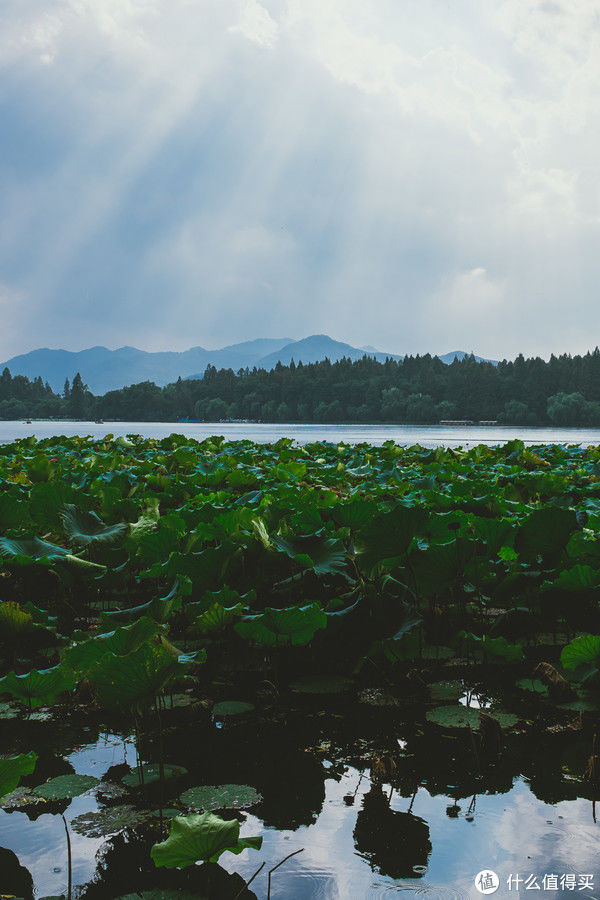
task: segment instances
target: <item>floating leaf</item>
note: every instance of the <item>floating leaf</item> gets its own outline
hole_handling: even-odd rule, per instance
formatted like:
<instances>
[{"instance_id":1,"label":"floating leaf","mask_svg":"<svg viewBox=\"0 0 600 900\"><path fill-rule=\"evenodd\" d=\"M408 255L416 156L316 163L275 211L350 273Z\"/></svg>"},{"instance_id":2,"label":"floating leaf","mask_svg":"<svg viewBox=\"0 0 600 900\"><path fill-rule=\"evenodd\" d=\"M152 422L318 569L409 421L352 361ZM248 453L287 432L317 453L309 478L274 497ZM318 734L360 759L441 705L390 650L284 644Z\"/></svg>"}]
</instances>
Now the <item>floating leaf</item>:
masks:
<instances>
[{"instance_id":1,"label":"floating leaf","mask_svg":"<svg viewBox=\"0 0 600 900\"><path fill-rule=\"evenodd\" d=\"M460 705L453 706L445 705L426 711L426 717L428 721L446 728L463 728L469 726L474 729L479 726L479 713L483 711L497 719L502 727L513 727L518 721L518 717L514 714L497 711L489 709L481 710L477 708Z\"/></svg>"},{"instance_id":2,"label":"floating leaf","mask_svg":"<svg viewBox=\"0 0 600 900\"><path fill-rule=\"evenodd\" d=\"M69 774L65 774L56 777L34 788L33 793L37 796L47 800L62 800L71 799L84 793L99 784L99 779L89 775Z\"/></svg>"},{"instance_id":3,"label":"floating leaf","mask_svg":"<svg viewBox=\"0 0 600 900\"><path fill-rule=\"evenodd\" d=\"M141 810L129 805L106 807L96 811L87 812L72 819L71 824L73 831L86 837L97 838L120 832L127 828L132 828L146 823L153 819L153 814L147 810Z\"/></svg>"},{"instance_id":4,"label":"floating leaf","mask_svg":"<svg viewBox=\"0 0 600 900\"><path fill-rule=\"evenodd\" d=\"M233 701L222 701L215 704L212 710L212 715L216 718L223 718L231 716L235 716L250 712L254 710L254 705L247 702L231 700Z\"/></svg>"},{"instance_id":5,"label":"floating leaf","mask_svg":"<svg viewBox=\"0 0 600 900\"><path fill-rule=\"evenodd\" d=\"M546 685L538 679L524 678L517 680L516 684L520 689L535 693L544 694L548 694L548 689Z\"/></svg>"},{"instance_id":6,"label":"floating leaf","mask_svg":"<svg viewBox=\"0 0 600 900\"><path fill-rule=\"evenodd\" d=\"M465 694L465 689L462 683L457 681L442 681L428 685L430 693L433 700L442 700L455 701L461 698Z\"/></svg>"},{"instance_id":7,"label":"floating leaf","mask_svg":"<svg viewBox=\"0 0 600 900\"><path fill-rule=\"evenodd\" d=\"M254 788L248 785L230 784L222 785L209 785L193 787L182 793L180 797L180 802L187 807L198 811L228 809L244 809L255 805L261 801L262 797Z\"/></svg>"},{"instance_id":8,"label":"floating leaf","mask_svg":"<svg viewBox=\"0 0 600 900\"><path fill-rule=\"evenodd\" d=\"M160 781L160 764L145 764L142 766L143 778L143 786ZM187 769L181 766L170 764L164 764L163 769L163 779L167 780L183 776L187 774ZM133 787L138 787L142 785L139 773L137 769L132 769L130 773L124 776L121 780L125 785Z\"/></svg>"}]
</instances>

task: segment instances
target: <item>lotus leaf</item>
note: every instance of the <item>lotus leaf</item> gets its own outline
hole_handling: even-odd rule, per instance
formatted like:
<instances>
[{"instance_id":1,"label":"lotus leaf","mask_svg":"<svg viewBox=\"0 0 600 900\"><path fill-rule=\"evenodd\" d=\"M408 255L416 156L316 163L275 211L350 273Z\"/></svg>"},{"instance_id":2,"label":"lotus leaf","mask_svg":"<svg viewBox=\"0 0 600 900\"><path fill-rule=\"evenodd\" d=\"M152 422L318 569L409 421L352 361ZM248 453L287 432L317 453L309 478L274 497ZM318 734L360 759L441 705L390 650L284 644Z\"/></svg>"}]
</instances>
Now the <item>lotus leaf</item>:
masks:
<instances>
[{"instance_id":1,"label":"lotus leaf","mask_svg":"<svg viewBox=\"0 0 600 900\"><path fill-rule=\"evenodd\" d=\"M235 624L234 628L240 636L258 643L267 645L284 644L302 645L310 642L317 630L327 628L327 616L317 602L303 606L295 606L278 609L266 607L264 612L254 615L247 615L239 622Z\"/></svg>"},{"instance_id":2,"label":"lotus leaf","mask_svg":"<svg viewBox=\"0 0 600 900\"><path fill-rule=\"evenodd\" d=\"M562 666L567 670L572 670L583 664L589 663L597 665L600 660L600 636L587 634L576 638L564 647L561 653L560 661Z\"/></svg>"},{"instance_id":3,"label":"lotus leaf","mask_svg":"<svg viewBox=\"0 0 600 900\"><path fill-rule=\"evenodd\" d=\"M230 784L222 785L207 785L190 788L181 794L180 801L186 807L197 811L228 809L242 809L254 806L261 801L262 797L254 788L248 785Z\"/></svg>"},{"instance_id":4,"label":"lotus leaf","mask_svg":"<svg viewBox=\"0 0 600 900\"><path fill-rule=\"evenodd\" d=\"M153 814L147 810L137 809L130 805L122 805L118 806L111 806L79 815L71 820L71 828L77 833L89 838L98 838L119 832L127 828L133 828L151 821Z\"/></svg>"},{"instance_id":5,"label":"lotus leaf","mask_svg":"<svg viewBox=\"0 0 600 900\"><path fill-rule=\"evenodd\" d=\"M120 523L113 525L107 525L93 512L80 511L74 504L67 504L62 508L61 517L65 533L72 542L84 546L102 543L112 543L124 537L128 531L128 524Z\"/></svg>"},{"instance_id":6,"label":"lotus leaf","mask_svg":"<svg viewBox=\"0 0 600 900\"><path fill-rule=\"evenodd\" d=\"M217 718L223 718L240 715L254 710L254 706L253 704L241 701L222 701L214 704L212 711L212 715Z\"/></svg>"},{"instance_id":7,"label":"lotus leaf","mask_svg":"<svg viewBox=\"0 0 600 900\"><path fill-rule=\"evenodd\" d=\"M259 850L262 844L262 837L239 838L240 824L237 820L225 821L209 811L199 815L179 816L172 819L169 837L164 841L153 846L151 852L151 857L157 867L180 868L195 864L198 860L216 862L224 851L229 851L237 855L247 848Z\"/></svg>"},{"instance_id":8,"label":"lotus leaf","mask_svg":"<svg viewBox=\"0 0 600 900\"><path fill-rule=\"evenodd\" d=\"M145 764L142 766L143 778L143 783L137 769L132 769L130 773L126 775L122 778L122 782L129 787L137 787L154 783L160 781L161 776L159 764ZM170 764L163 764L163 776L164 780L168 780L181 777L187 774L187 769L181 766Z\"/></svg>"},{"instance_id":9,"label":"lotus leaf","mask_svg":"<svg viewBox=\"0 0 600 900\"><path fill-rule=\"evenodd\" d=\"M56 777L34 788L32 793L41 798L47 800L65 800L74 798L84 793L99 784L99 780L93 776L74 774L64 774Z\"/></svg>"},{"instance_id":10,"label":"lotus leaf","mask_svg":"<svg viewBox=\"0 0 600 900\"><path fill-rule=\"evenodd\" d=\"M63 693L73 691L77 681L69 670L59 665L45 670L34 670L19 676L13 670L0 679L0 694L9 694L34 709L38 707L52 703Z\"/></svg>"},{"instance_id":11,"label":"lotus leaf","mask_svg":"<svg viewBox=\"0 0 600 900\"><path fill-rule=\"evenodd\" d=\"M22 754L12 757L0 758L0 801L13 791L18 786L21 776L31 774L34 770L37 758L36 752L31 752L26 754Z\"/></svg>"}]
</instances>

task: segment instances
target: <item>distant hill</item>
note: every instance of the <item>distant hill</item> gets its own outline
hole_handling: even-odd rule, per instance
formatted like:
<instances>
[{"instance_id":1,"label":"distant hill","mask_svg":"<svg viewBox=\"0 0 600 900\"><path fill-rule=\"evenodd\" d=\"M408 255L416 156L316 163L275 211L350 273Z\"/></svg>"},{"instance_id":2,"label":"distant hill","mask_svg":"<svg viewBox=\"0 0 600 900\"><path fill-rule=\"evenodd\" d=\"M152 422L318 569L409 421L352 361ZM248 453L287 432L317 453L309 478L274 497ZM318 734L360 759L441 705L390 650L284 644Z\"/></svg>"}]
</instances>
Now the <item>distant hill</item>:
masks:
<instances>
[{"instance_id":1,"label":"distant hill","mask_svg":"<svg viewBox=\"0 0 600 900\"><path fill-rule=\"evenodd\" d=\"M451 364L456 359L460 361L471 354L464 351L457 350L459 351L452 351L442 355L438 355L441 361L447 364ZM490 362L495 365L499 364L496 360L492 360L473 355L476 362Z\"/></svg>"},{"instance_id":2,"label":"distant hill","mask_svg":"<svg viewBox=\"0 0 600 900\"><path fill-rule=\"evenodd\" d=\"M230 368L235 371L248 367L273 369L278 361L287 366L293 358L295 362L312 363L328 358L332 363L345 357L353 360L360 359L365 353L382 362L388 357L398 360L403 356L384 353L371 347L358 348L323 334L315 334L300 340L260 338L212 350L198 346L182 352L167 351L149 352L126 346L113 350L99 346L76 352L44 348L13 357L0 365L0 370L7 366L13 375L24 375L31 379L41 376L56 391L62 391L66 377L71 380L76 372L80 372L84 381L96 396L129 385L145 381L152 381L161 387L180 378L200 379L209 363L219 369ZM439 357L443 362L450 363L467 355L464 351L454 351Z\"/></svg>"}]
</instances>

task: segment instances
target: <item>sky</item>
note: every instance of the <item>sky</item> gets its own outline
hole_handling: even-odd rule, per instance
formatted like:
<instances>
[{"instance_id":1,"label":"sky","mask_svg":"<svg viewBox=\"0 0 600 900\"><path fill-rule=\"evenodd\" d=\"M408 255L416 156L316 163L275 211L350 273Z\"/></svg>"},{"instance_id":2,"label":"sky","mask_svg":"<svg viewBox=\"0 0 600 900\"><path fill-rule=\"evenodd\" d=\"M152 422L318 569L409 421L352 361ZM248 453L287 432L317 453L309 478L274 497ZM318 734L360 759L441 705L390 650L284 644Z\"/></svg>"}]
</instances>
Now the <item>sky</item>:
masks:
<instances>
[{"instance_id":1,"label":"sky","mask_svg":"<svg viewBox=\"0 0 600 900\"><path fill-rule=\"evenodd\" d=\"M0 359L43 346L77 350L96 345L182 350L196 345L212 348L261 336L301 338L314 332L400 354L464 349L492 358L585 351L600 342L600 0L276 0L3 0L0 20Z\"/></svg>"}]
</instances>

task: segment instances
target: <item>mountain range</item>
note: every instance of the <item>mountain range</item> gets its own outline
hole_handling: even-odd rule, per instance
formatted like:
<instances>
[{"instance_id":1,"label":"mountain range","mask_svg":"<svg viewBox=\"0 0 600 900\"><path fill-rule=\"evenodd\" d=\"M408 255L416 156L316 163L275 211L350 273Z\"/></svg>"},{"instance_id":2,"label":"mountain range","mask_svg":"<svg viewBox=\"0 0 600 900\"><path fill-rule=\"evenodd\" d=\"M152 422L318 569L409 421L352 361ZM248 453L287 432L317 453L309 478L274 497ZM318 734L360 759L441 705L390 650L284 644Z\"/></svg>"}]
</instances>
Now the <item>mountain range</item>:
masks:
<instances>
[{"instance_id":1,"label":"mountain range","mask_svg":"<svg viewBox=\"0 0 600 900\"><path fill-rule=\"evenodd\" d=\"M151 352L127 346L112 350L100 345L80 351L42 348L11 358L0 365L0 370L7 366L13 375L24 375L31 379L41 376L56 391L62 391L66 379L79 372L91 391L97 395L142 381L151 381L162 386L181 378L201 378L209 363L217 368L230 368L235 371L248 367L272 369L280 362L287 366L291 361L307 363L328 359L333 362L346 357L356 361L366 354L380 361L390 358L401 360L402 356L379 351L372 347L355 347L322 334L315 334L300 340L285 338L261 338L210 350L198 346L182 352L169 351ZM438 357L448 364L467 355L464 351L453 351Z\"/></svg>"}]
</instances>

